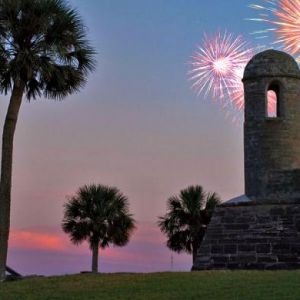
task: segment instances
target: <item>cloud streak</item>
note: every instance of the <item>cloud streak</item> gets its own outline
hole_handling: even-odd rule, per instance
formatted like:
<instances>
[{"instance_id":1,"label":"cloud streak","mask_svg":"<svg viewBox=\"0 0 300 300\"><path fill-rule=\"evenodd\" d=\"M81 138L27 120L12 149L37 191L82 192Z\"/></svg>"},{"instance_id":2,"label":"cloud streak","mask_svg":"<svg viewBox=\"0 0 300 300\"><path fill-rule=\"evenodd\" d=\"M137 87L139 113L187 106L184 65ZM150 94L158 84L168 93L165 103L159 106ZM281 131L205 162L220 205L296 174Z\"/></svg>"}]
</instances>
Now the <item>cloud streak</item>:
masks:
<instances>
[{"instance_id":1,"label":"cloud streak","mask_svg":"<svg viewBox=\"0 0 300 300\"><path fill-rule=\"evenodd\" d=\"M90 266L91 254L87 243L77 246L73 245L69 240L68 236L63 233L59 228L50 228L46 229L33 228L24 230L12 230L10 238L9 265L24 274L37 274L48 275L72 273L77 273L83 270L89 270ZM124 247L111 247L104 250L99 249L100 259L100 268L101 272L149 272L178 270L180 271L189 270L191 266L191 260L190 256L184 254L180 255L170 252L165 245L165 238L154 223L139 223L139 224L129 244Z\"/></svg>"},{"instance_id":2,"label":"cloud streak","mask_svg":"<svg viewBox=\"0 0 300 300\"><path fill-rule=\"evenodd\" d=\"M59 235L47 233L48 232L38 232L35 230L13 230L10 234L10 246L14 249L24 249L28 250L33 249L37 250L58 251L65 251L66 249L65 239Z\"/></svg>"}]
</instances>

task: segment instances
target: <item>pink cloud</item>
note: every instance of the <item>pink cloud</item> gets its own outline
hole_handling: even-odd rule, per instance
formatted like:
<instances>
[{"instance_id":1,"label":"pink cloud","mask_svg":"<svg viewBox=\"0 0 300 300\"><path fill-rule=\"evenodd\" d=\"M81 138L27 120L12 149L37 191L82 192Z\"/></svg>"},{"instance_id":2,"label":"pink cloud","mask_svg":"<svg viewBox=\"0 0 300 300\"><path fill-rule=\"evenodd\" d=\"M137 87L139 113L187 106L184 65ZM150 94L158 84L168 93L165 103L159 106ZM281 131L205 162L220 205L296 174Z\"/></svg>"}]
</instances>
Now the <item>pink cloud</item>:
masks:
<instances>
[{"instance_id":1,"label":"pink cloud","mask_svg":"<svg viewBox=\"0 0 300 300\"><path fill-rule=\"evenodd\" d=\"M31 273L31 270L36 270L41 274L73 273L88 269L90 264L91 254L87 243L77 246L73 245L70 241L68 235L64 234L59 228L32 228L24 230L12 230L10 236L10 253L9 257L12 266L23 270L23 273ZM101 270L105 272L144 272L163 271L171 269L171 252L165 245L166 239L160 231L156 224L150 223L138 223L137 228L132 237L128 245L124 247L112 247L99 251ZM172 255L175 263L175 269L180 270L189 270L191 261L190 256L173 253Z\"/></svg>"},{"instance_id":2,"label":"pink cloud","mask_svg":"<svg viewBox=\"0 0 300 300\"><path fill-rule=\"evenodd\" d=\"M34 230L13 230L10 234L10 247L14 248L29 249L34 249L45 250L52 251L50 250L60 251L64 251L66 248L65 241L60 235L43 232L38 232Z\"/></svg>"}]
</instances>

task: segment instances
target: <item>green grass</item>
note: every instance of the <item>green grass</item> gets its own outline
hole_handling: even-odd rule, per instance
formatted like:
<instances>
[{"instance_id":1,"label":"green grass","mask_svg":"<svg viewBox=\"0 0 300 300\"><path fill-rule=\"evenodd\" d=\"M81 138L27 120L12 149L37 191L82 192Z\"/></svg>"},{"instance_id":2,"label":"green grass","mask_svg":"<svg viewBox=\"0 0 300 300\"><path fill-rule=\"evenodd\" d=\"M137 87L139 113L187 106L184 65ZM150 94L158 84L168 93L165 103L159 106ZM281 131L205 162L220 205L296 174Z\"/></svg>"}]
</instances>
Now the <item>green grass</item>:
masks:
<instances>
[{"instance_id":1,"label":"green grass","mask_svg":"<svg viewBox=\"0 0 300 300\"><path fill-rule=\"evenodd\" d=\"M282 300L289 299L300 299L300 271L208 271L206 272L178 273L127 274L103 274L95 275L89 274L39 278L24 279L19 281L0 283L0 300L6 300L15 299L19 300L36 299L49 299L54 300L58 299L73 300L82 299L86 300L91 299L102 299L100 300L113 299L131 300L138 299L157 299L161 300L174 299L194 299L243 300L253 299L257 300L262 299Z\"/></svg>"}]
</instances>

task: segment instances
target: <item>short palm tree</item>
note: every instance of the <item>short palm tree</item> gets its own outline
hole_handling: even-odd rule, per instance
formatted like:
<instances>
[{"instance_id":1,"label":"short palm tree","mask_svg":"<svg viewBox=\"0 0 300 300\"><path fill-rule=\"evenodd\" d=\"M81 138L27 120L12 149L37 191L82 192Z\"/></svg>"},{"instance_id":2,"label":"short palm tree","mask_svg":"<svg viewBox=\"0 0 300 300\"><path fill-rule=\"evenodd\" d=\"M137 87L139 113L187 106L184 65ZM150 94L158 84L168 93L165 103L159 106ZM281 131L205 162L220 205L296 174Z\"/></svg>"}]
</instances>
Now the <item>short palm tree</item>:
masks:
<instances>
[{"instance_id":1,"label":"short palm tree","mask_svg":"<svg viewBox=\"0 0 300 300\"><path fill-rule=\"evenodd\" d=\"M64 218L62 224L63 231L68 233L71 239L74 244L79 244L86 240L88 241L92 254L92 272L98 272L98 254L99 248L104 249L110 245L123 246L127 244L131 234L135 227L135 222L132 216L129 212L129 205L128 200L117 188L101 185L95 185L93 184L80 187L75 196L71 197L65 205Z\"/></svg>"},{"instance_id":2,"label":"short palm tree","mask_svg":"<svg viewBox=\"0 0 300 300\"><path fill-rule=\"evenodd\" d=\"M0 92L11 95L3 128L0 188L0 281L5 278L5 268L7 257L10 217L13 145L15 130L23 95L29 100L43 95L45 98L60 99L77 91L86 83L87 74L94 68L94 52L86 38L85 28L81 19L76 11L69 6L65 0L0 0Z\"/></svg>"},{"instance_id":3,"label":"short palm tree","mask_svg":"<svg viewBox=\"0 0 300 300\"><path fill-rule=\"evenodd\" d=\"M167 238L167 246L172 250L178 252L186 252L192 254L194 263L197 253L197 251L201 243L215 207L220 203L220 197L215 193L205 193L200 185L195 186L191 186L185 189L181 190L179 195L170 197L167 202L168 210L164 216L159 218L158 224L162 232L166 234Z\"/></svg>"}]
</instances>

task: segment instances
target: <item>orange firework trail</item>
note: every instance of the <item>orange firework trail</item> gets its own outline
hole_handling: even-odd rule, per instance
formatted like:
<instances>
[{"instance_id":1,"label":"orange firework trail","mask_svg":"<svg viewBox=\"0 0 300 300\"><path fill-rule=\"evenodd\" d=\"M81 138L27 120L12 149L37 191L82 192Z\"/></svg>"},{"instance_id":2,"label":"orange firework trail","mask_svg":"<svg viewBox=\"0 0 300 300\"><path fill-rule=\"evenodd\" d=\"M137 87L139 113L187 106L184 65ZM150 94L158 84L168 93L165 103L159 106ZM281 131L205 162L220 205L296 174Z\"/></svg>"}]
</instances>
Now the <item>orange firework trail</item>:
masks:
<instances>
[{"instance_id":1,"label":"orange firework trail","mask_svg":"<svg viewBox=\"0 0 300 300\"><path fill-rule=\"evenodd\" d=\"M262 5L256 4L249 5L250 7L260 12L258 18L252 18L249 20L263 22L268 24L273 27L258 31L254 33L260 34L260 37L266 37L266 34L270 32L274 32L275 36L275 40L274 44L279 44L283 50L295 56L298 61L300 61L300 0L262 0Z\"/></svg>"}]
</instances>

